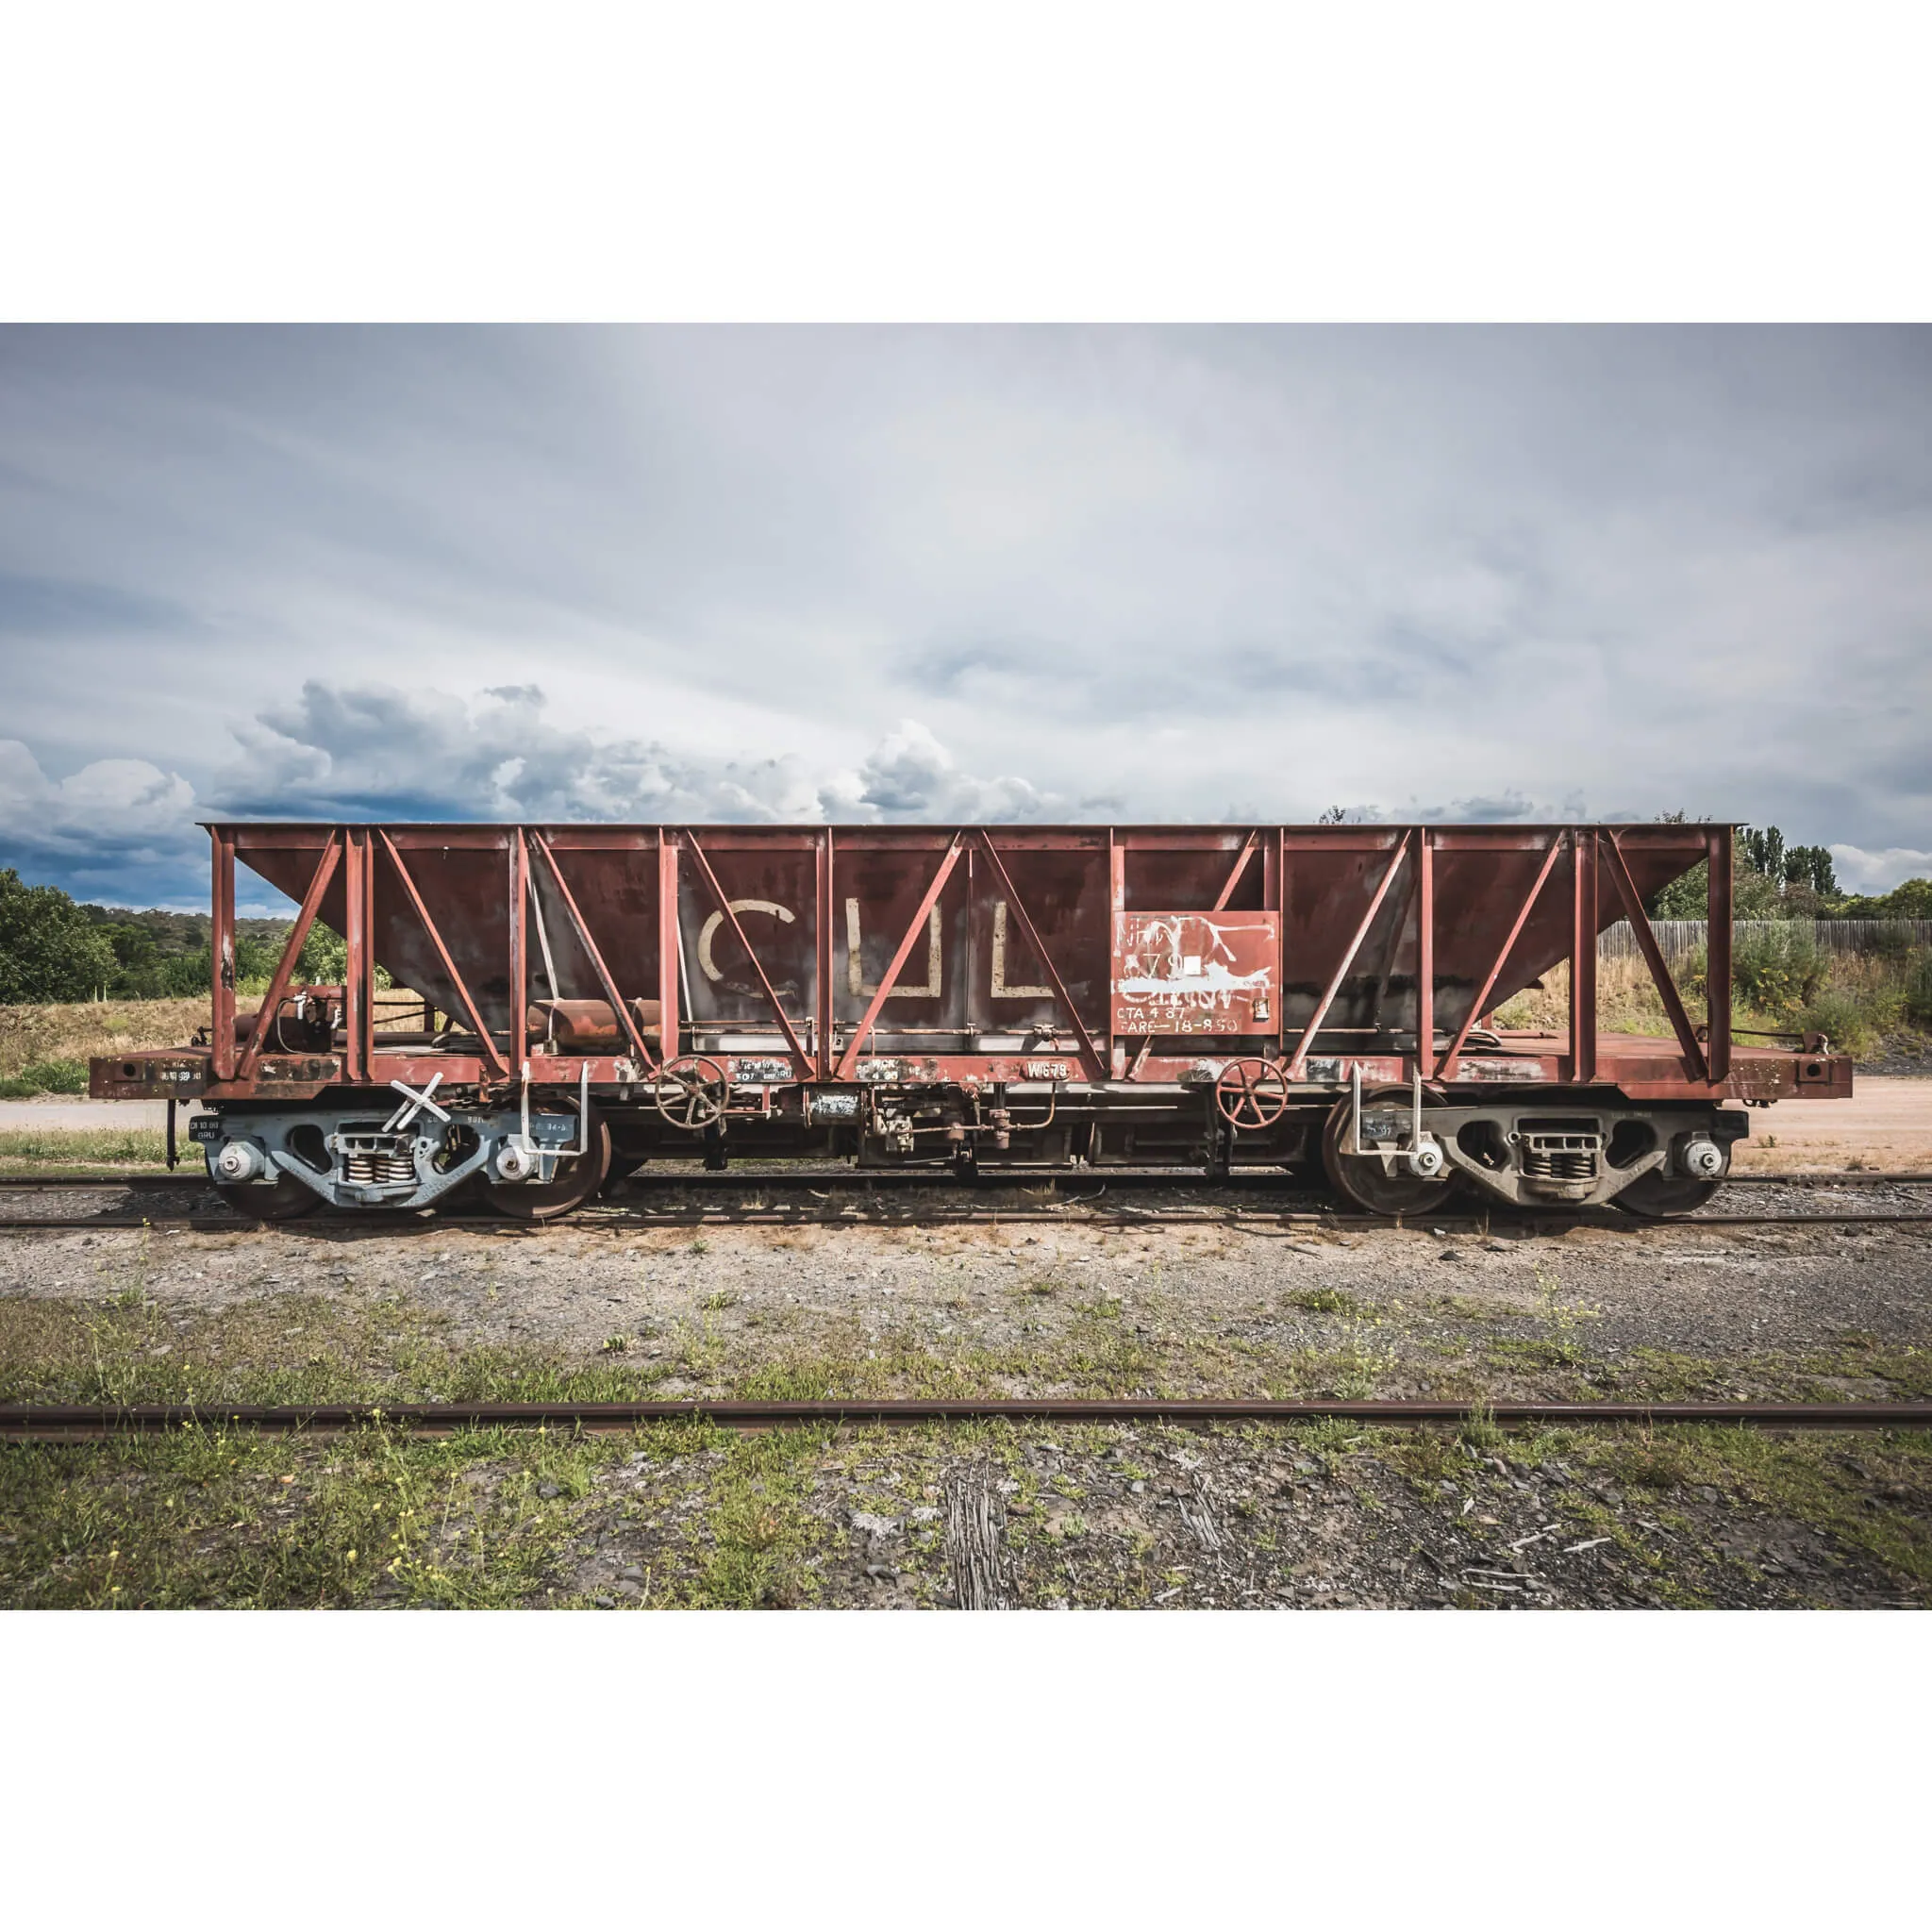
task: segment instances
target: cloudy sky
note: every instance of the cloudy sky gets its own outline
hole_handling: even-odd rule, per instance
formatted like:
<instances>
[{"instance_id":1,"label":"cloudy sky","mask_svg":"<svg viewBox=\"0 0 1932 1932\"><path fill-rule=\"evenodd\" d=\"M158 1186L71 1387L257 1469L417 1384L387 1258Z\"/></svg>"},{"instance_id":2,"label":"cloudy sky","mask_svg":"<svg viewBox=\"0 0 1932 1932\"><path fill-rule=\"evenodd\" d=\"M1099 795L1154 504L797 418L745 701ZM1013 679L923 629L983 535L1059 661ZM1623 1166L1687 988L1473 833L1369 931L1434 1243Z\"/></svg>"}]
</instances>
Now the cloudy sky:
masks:
<instances>
[{"instance_id":1,"label":"cloudy sky","mask_svg":"<svg viewBox=\"0 0 1932 1932\"><path fill-rule=\"evenodd\" d=\"M1932 331L1922 329L1292 329L0 330L0 861L91 898L195 906L207 895L200 815L848 820L1306 820L1332 804L1392 818L1646 817L1666 809L1764 823L1837 849L1845 883L1878 889L1932 865Z\"/></svg>"}]
</instances>

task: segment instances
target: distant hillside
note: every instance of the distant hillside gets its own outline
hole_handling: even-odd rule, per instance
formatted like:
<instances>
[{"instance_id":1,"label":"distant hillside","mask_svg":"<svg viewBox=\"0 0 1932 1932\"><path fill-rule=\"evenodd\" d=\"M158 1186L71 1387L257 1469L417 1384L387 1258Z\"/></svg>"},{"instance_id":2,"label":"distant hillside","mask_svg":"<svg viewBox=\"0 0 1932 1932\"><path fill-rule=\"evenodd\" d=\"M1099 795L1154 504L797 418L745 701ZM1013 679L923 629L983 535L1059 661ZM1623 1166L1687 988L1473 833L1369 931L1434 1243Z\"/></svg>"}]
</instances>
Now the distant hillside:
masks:
<instances>
[{"instance_id":1,"label":"distant hillside","mask_svg":"<svg viewBox=\"0 0 1932 1932\"><path fill-rule=\"evenodd\" d=\"M78 908L93 925L135 928L150 934L158 956L167 958L205 951L210 941L210 920L207 914L153 909L138 910L83 903ZM278 947L286 940L291 922L278 919L240 917L236 922L238 936Z\"/></svg>"}]
</instances>

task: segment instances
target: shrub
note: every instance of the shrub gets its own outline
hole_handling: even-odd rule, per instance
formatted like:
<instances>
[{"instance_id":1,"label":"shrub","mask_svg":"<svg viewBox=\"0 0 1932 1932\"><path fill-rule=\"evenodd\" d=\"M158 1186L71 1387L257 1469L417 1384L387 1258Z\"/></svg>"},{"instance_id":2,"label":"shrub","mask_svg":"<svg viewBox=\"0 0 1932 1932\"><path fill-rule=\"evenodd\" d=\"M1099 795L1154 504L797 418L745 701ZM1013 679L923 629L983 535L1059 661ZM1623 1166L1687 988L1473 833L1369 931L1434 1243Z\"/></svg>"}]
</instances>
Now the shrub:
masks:
<instances>
[{"instance_id":1,"label":"shrub","mask_svg":"<svg viewBox=\"0 0 1932 1932\"><path fill-rule=\"evenodd\" d=\"M1886 909L1882 916L1899 919L1932 919L1932 879L1921 877L1906 881L1887 894L1881 902Z\"/></svg>"},{"instance_id":2,"label":"shrub","mask_svg":"<svg viewBox=\"0 0 1932 1932\"><path fill-rule=\"evenodd\" d=\"M1874 1024L1875 1016L1852 993L1840 988L1828 988L1821 992L1803 1009L1801 1019L1804 1031L1824 1034L1834 1051L1858 1056L1866 1052L1874 1042L1881 1026Z\"/></svg>"},{"instance_id":3,"label":"shrub","mask_svg":"<svg viewBox=\"0 0 1932 1932\"><path fill-rule=\"evenodd\" d=\"M1793 1019L1817 997L1824 979L1825 963L1807 932L1796 925L1786 928L1740 935L1734 941L1732 981L1740 1003L1760 1013Z\"/></svg>"},{"instance_id":4,"label":"shrub","mask_svg":"<svg viewBox=\"0 0 1932 1932\"><path fill-rule=\"evenodd\" d=\"M37 1062L23 1069L21 1081L26 1084L28 1092L76 1094L86 1092L89 1083L89 1072L86 1064L75 1060L59 1059Z\"/></svg>"},{"instance_id":5,"label":"shrub","mask_svg":"<svg viewBox=\"0 0 1932 1932\"><path fill-rule=\"evenodd\" d=\"M1894 963L1908 960L1917 951L1910 932L1898 929L1893 922L1875 922L1879 929L1870 934L1862 943L1863 956L1890 961Z\"/></svg>"},{"instance_id":6,"label":"shrub","mask_svg":"<svg viewBox=\"0 0 1932 1932\"><path fill-rule=\"evenodd\" d=\"M1932 1028L1932 950L1921 954L1908 972L1905 984L1904 1002L1906 1016L1916 1025Z\"/></svg>"}]
</instances>

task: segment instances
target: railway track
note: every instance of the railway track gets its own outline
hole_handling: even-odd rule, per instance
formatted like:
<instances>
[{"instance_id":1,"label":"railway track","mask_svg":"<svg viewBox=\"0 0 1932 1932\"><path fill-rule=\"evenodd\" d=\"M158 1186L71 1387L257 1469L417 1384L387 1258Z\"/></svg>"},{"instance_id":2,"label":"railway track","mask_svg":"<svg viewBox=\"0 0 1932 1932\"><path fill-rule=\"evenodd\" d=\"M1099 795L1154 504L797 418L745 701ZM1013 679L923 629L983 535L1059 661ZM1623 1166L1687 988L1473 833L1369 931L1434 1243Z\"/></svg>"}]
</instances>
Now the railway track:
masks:
<instances>
[{"instance_id":1,"label":"railway track","mask_svg":"<svg viewBox=\"0 0 1932 1932\"><path fill-rule=\"evenodd\" d=\"M1287 1171L1242 1172L1213 1177L1187 1170L1127 1169L1064 1173L1038 1172L960 1178L947 1173L923 1170L761 1171L745 1167L724 1173L662 1173L624 1182L630 1191L675 1189L711 1194L751 1190L891 1193L923 1190L955 1193L1058 1191L1061 1188L1133 1191L1167 1189L1217 1194L1310 1191ZM199 1171L169 1174L147 1173L30 1174L0 1175L0 1191L121 1188L134 1192L208 1187ZM1854 1170L1812 1173L1733 1174L1725 1177L1724 1186L1856 1187L1888 1185L1932 1186L1932 1171L1887 1172Z\"/></svg>"},{"instance_id":2,"label":"railway track","mask_svg":"<svg viewBox=\"0 0 1932 1932\"><path fill-rule=\"evenodd\" d=\"M361 1230L391 1235L482 1229L535 1235L559 1231L633 1233L653 1228L719 1228L735 1226L892 1227L1000 1226L1218 1227L1258 1233L1280 1229L1415 1227L1415 1223L1357 1213L1118 1210L1078 1216L1042 1208L901 1214L810 1214L775 1209L732 1211L668 1211L607 1215L578 1212L561 1224L536 1224L510 1217L479 1214L454 1218L410 1215L316 1213L291 1223L261 1223L236 1214L78 1216L0 1215L0 1232L127 1231L230 1233ZM1509 1227L1557 1234L1585 1225L1635 1234L1648 1228L1755 1228L1932 1224L1932 1212L1873 1212L1842 1214L1699 1215L1654 1221L1605 1214L1504 1217L1441 1213L1424 1217L1428 1231L1447 1235Z\"/></svg>"},{"instance_id":3,"label":"railway track","mask_svg":"<svg viewBox=\"0 0 1932 1932\"><path fill-rule=\"evenodd\" d=\"M1406 1427L1462 1424L1478 1413L1469 1403L1386 1400L1245 1401L1147 1398L1116 1400L1042 1398L985 1400L833 1400L798 1402L485 1403L358 1405L95 1407L65 1405L0 1405L0 1441L58 1442L190 1427L258 1430L271 1433L334 1432L378 1425L419 1436L441 1436L469 1428L534 1427L608 1432L677 1423L752 1430L810 1425L896 1426L963 1423L1175 1424L1296 1424L1325 1420ZM1482 1420L1500 1426L1650 1425L1692 1424L1785 1429L1885 1430L1932 1428L1932 1403L1505 1402L1479 1406Z\"/></svg>"},{"instance_id":4,"label":"railway track","mask_svg":"<svg viewBox=\"0 0 1932 1932\"><path fill-rule=\"evenodd\" d=\"M1932 1223L1932 1208L1698 1214L1654 1222L1608 1209L1522 1211L1502 1208L1453 1208L1406 1221L1337 1208L1294 1180L1274 1174L1202 1177L1144 1171L1095 1175L974 1181L903 1172L684 1175L627 1185L628 1198L600 1201L553 1224L536 1224L462 1205L448 1212L316 1211L291 1223L258 1223L225 1208L169 1212L34 1213L4 1204L39 1193L65 1201L84 1192L140 1197L208 1196L208 1185L199 1175L0 1175L0 1231L135 1229L174 1232L230 1232L250 1228L362 1229L391 1233L483 1227L534 1233L552 1227L619 1233L647 1228L747 1225L984 1226L1038 1223L1119 1226L1218 1226L1262 1232L1286 1228L1418 1226L1460 1232L1513 1226L1557 1232L1580 1225L1633 1231L1648 1226L1735 1227L1903 1225ZM1740 1184L1825 1185L1932 1184L1932 1174L1875 1175L1739 1176ZM1193 1202L1143 1207L1121 1196L1157 1191L1195 1195ZM1243 1204L1263 1195L1289 1196L1289 1202ZM782 1205L763 1197L792 1196Z\"/></svg>"}]
</instances>

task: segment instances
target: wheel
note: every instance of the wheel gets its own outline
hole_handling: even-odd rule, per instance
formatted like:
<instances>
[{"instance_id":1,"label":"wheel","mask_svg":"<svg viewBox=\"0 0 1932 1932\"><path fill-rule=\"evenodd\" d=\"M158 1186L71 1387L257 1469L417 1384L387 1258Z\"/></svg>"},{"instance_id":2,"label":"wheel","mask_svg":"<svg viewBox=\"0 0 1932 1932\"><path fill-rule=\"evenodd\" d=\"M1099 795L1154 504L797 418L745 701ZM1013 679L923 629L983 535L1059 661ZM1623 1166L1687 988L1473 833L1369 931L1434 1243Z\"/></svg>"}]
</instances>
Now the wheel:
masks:
<instances>
[{"instance_id":1,"label":"wheel","mask_svg":"<svg viewBox=\"0 0 1932 1932\"><path fill-rule=\"evenodd\" d=\"M258 1183L215 1184L215 1191L226 1204L249 1217L268 1222L289 1221L309 1213L322 1206L322 1196L296 1177L283 1172L273 1187Z\"/></svg>"},{"instance_id":2,"label":"wheel","mask_svg":"<svg viewBox=\"0 0 1932 1932\"><path fill-rule=\"evenodd\" d=\"M548 1222L568 1213L594 1195L607 1179L611 1158L609 1127L593 1107L589 1115L588 1154L558 1162L556 1175L548 1184L485 1182L482 1195L493 1211L520 1220Z\"/></svg>"},{"instance_id":3,"label":"wheel","mask_svg":"<svg viewBox=\"0 0 1932 1932\"><path fill-rule=\"evenodd\" d=\"M1236 1129L1261 1130L1275 1124L1286 1111L1290 1095L1284 1069L1275 1064L1260 1058L1241 1058L1227 1063L1217 1079L1215 1091L1216 1105L1224 1120Z\"/></svg>"},{"instance_id":4,"label":"wheel","mask_svg":"<svg viewBox=\"0 0 1932 1932\"><path fill-rule=\"evenodd\" d=\"M1655 1169L1643 1174L1613 1197L1613 1205L1628 1213L1643 1218L1663 1218L1687 1215L1709 1202L1724 1184L1723 1179L1705 1180Z\"/></svg>"},{"instance_id":5,"label":"wheel","mask_svg":"<svg viewBox=\"0 0 1932 1932\"><path fill-rule=\"evenodd\" d=\"M1440 1210L1455 1191L1458 1181L1453 1172L1432 1178L1412 1175L1397 1167L1391 1173L1377 1155L1353 1155L1345 1151L1350 1130L1351 1101L1343 1096L1331 1111L1323 1138L1323 1165L1331 1184L1343 1198L1371 1213L1393 1216L1422 1215ZM1363 1094L1363 1107L1399 1106L1406 1114L1410 1101L1409 1089L1392 1088ZM1424 1108L1430 1104L1430 1096L1424 1092Z\"/></svg>"},{"instance_id":6,"label":"wheel","mask_svg":"<svg viewBox=\"0 0 1932 1932\"><path fill-rule=\"evenodd\" d=\"M729 1070L718 1060L703 1057L682 1057L661 1068L653 1096L661 1114L672 1124L691 1132L715 1125L726 1113L730 1098Z\"/></svg>"}]
</instances>

